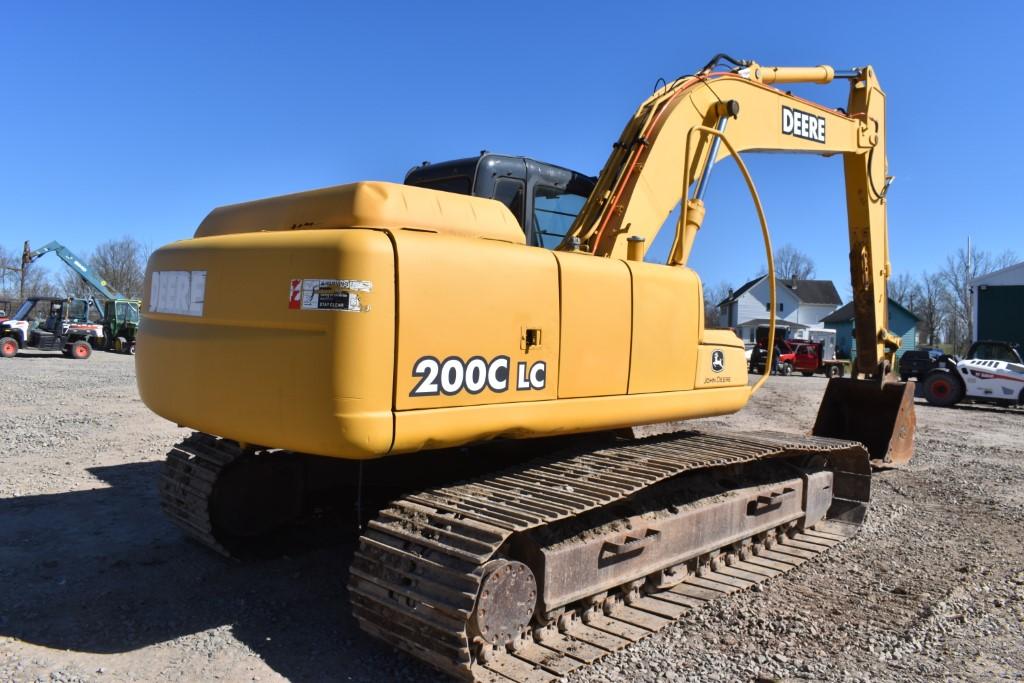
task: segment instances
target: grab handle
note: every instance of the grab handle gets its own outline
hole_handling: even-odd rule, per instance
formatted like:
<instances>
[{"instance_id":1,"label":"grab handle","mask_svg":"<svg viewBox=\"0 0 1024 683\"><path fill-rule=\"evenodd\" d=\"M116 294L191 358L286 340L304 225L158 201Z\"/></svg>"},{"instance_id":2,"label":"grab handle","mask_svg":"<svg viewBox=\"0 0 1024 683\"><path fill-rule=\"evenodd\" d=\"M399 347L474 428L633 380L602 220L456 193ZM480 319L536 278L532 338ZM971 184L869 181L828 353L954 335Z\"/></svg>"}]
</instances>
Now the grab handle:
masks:
<instances>
[{"instance_id":1,"label":"grab handle","mask_svg":"<svg viewBox=\"0 0 1024 683\"><path fill-rule=\"evenodd\" d=\"M625 540L618 543L607 541L604 545L603 549L608 555L615 556L641 551L646 547L654 543L660 538L661 532L654 529L648 529L640 536L635 537L627 536Z\"/></svg>"},{"instance_id":2,"label":"grab handle","mask_svg":"<svg viewBox=\"0 0 1024 683\"><path fill-rule=\"evenodd\" d=\"M786 487L781 491L772 492L767 495L758 495L756 499L749 501L747 508L747 512L748 516L756 516L780 508L785 500L789 498L796 493L795 489Z\"/></svg>"}]
</instances>

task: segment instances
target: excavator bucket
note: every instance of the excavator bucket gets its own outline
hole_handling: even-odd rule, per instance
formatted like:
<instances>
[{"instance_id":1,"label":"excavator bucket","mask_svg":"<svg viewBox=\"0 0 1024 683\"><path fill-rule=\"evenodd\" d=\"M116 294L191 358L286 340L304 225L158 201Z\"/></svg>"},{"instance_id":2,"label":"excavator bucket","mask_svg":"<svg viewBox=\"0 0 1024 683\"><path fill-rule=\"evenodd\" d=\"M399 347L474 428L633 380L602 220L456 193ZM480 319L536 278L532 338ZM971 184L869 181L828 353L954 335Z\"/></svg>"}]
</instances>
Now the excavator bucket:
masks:
<instances>
[{"instance_id":1,"label":"excavator bucket","mask_svg":"<svg viewBox=\"0 0 1024 683\"><path fill-rule=\"evenodd\" d=\"M823 397L812 433L817 436L847 439L862 442L869 452L872 464L877 467L895 467L905 464L912 457L915 425L914 396L913 385L903 382L884 382L847 378L834 378L829 381Z\"/></svg>"}]
</instances>

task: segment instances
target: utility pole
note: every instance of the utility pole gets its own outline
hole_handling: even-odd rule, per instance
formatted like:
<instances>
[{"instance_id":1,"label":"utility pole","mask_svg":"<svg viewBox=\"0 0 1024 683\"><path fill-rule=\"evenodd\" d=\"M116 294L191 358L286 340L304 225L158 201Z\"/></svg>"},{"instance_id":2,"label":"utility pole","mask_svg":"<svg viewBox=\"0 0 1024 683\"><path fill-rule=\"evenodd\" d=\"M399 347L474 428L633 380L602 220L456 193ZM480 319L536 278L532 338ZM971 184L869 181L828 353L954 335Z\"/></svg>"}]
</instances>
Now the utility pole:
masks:
<instances>
[{"instance_id":1,"label":"utility pole","mask_svg":"<svg viewBox=\"0 0 1024 683\"><path fill-rule=\"evenodd\" d=\"M967 240L967 271L965 281L965 286L966 290L965 294L966 308L966 336L965 345L968 346L973 340L973 300L971 290L971 280L973 276L973 258L970 235L968 233Z\"/></svg>"}]
</instances>

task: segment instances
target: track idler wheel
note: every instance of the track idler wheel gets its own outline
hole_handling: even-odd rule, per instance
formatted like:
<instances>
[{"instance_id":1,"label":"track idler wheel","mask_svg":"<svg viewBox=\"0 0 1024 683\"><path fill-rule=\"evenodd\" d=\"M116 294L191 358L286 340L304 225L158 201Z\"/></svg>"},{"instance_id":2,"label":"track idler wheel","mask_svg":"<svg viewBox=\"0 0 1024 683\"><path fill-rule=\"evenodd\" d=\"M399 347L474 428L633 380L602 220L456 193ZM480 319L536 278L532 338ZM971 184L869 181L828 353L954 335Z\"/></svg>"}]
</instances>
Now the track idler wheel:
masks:
<instances>
[{"instance_id":1,"label":"track idler wheel","mask_svg":"<svg viewBox=\"0 0 1024 683\"><path fill-rule=\"evenodd\" d=\"M532 620L537 600L537 582L530 568L521 562L510 560L494 560L485 566L476 604L471 619L472 630L477 637L488 645L501 647L510 643L521 636Z\"/></svg>"}]
</instances>

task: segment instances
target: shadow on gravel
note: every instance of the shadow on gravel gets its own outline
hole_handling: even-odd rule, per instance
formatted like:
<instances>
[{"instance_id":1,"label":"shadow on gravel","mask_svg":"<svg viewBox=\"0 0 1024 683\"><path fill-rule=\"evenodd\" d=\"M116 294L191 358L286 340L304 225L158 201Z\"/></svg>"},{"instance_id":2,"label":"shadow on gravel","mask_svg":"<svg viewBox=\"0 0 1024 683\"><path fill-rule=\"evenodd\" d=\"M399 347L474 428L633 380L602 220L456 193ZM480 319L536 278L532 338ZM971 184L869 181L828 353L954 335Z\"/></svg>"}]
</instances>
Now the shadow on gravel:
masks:
<instances>
[{"instance_id":1,"label":"shadow on gravel","mask_svg":"<svg viewBox=\"0 0 1024 683\"><path fill-rule=\"evenodd\" d=\"M219 627L228 626L232 634L282 676L298 681L345 677L352 680L432 679L432 671L363 635L349 614L345 584L354 541L337 530L290 557L245 563L224 559L184 539L161 515L155 487L161 464L151 462L90 469L90 473L109 485L91 490L0 500L0 634L54 649L118 654L176 638L185 638L185 649L202 654L245 657Z\"/></svg>"},{"instance_id":2,"label":"shadow on gravel","mask_svg":"<svg viewBox=\"0 0 1024 683\"><path fill-rule=\"evenodd\" d=\"M63 354L60 352L31 351L19 350L17 355L12 359L4 359L5 362L9 361L18 362L18 360L33 359L61 359ZM74 359L67 358L68 362ZM94 353L98 353L98 351L94 351Z\"/></svg>"}]
</instances>

